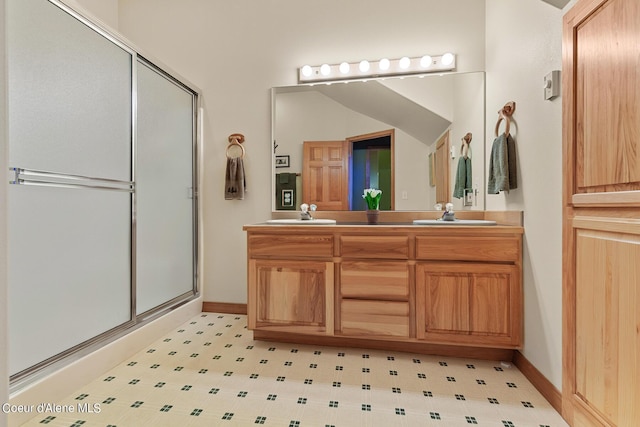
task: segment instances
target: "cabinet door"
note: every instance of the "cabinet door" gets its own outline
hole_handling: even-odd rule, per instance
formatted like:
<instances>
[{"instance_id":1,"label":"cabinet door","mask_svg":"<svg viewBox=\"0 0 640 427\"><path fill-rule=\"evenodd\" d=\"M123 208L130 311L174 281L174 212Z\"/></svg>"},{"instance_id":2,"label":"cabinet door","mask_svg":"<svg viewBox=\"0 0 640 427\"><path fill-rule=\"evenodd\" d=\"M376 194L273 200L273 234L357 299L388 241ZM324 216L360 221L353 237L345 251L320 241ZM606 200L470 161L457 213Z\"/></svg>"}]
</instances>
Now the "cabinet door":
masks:
<instances>
[{"instance_id":1,"label":"cabinet door","mask_svg":"<svg viewBox=\"0 0 640 427\"><path fill-rule=\"evenodd\" d=\"M307 333L312 332L320 332L333 333L333 303L333 264L324 262L271 260L250 260L249 297L248 312L250 329L265 329Z\"/></svg>"},{"instance_id":2,"label":"cabinet door","mask_svg":"<svg viewBox=\"0 0 640 427\"><path fill-rule=\"evenodd\" d=\"M416 298L417 338L435 341L478 345L516 347L520 345L522 320L519 269L514 265L467 263L419 263L416 267Z\"/></svg>"},{"instance_id":3,"label":"cabinet door","mask_svg":"<svg viewBox=\"0 0 640 427\"><path fill-rule=\"evenodd\" d=\"M640 226L640 109L640 57L637 52L640 41L640 3L636 0L578 0L564 17L563 46L563 202L563 343L562 416L573 426L640 426L640 313Z\"/></svg>"}]
</instances>

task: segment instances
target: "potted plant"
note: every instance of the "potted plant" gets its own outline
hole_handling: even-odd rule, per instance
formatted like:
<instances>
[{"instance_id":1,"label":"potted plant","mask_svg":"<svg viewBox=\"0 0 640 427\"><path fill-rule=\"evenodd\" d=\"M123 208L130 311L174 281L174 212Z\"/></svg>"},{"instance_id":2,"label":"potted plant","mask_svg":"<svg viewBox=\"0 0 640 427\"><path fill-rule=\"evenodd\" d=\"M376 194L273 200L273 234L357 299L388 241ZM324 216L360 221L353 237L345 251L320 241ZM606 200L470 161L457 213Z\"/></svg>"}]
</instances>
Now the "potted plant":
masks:
<instances>
[{"instance_id":1,"label":"potted plant","mask_svg":"<svg viewBox=\"0 0 640 427\"><path fill-rule=\"evenodd\" d=\"M372 188L364 189L363 196L367 204L367 219L369 224L377 224L378 220L379 212L379 207L382 191L378 189Z\"/></svg>"}]
</instances>

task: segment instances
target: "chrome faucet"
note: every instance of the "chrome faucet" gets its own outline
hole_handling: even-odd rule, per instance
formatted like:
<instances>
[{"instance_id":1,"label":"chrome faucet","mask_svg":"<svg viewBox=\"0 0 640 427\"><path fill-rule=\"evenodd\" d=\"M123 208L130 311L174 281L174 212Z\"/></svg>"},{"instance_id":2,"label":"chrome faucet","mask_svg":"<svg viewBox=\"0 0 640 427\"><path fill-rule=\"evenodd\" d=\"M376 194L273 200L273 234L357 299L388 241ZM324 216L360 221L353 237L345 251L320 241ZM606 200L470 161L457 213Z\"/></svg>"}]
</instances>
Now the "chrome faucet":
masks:
<instances>
[{"instance_id":1,"label":"chrome faucet","mask_svg":"<svg viewBox=\"0 0 640 427\"><path fill-rule=\"evenodd\" d=\"M311 212L315 212L317 208L318 207L314 204L309 205L305 203L304 203L300 206L301 212L300 211L301 219L302 220L313 220L313 217L311 216Z\"/></svg>"},{"instance_id":2,"label":"chrome faucet","mask_svg":"<svg viewBox=\"0 0 640 427\"><path fill-rule=\"evenodd\" d=\"M447 203L445 206L445 210L442 216L442 220L445 221L456 221L452 203Z\"/></svg>"}]
</instances>

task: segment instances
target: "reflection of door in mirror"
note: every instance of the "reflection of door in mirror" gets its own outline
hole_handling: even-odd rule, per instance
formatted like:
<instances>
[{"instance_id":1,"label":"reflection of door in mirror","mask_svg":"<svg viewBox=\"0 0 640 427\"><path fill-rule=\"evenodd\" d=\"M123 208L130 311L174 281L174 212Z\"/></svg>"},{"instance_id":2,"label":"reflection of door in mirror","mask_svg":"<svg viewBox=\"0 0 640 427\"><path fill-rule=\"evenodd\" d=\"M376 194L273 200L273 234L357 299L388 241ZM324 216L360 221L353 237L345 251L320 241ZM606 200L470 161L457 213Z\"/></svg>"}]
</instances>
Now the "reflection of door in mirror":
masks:
<instances>
[{"instance_id":1,"label":"reflection of door in mirror","mask_svg":"<svg viewBox=\"0 0 640 427\"><path fill-rule=\"evenodd\" d=\"M302 190L302 203L315 204L319 210L347 210L349 205L348 194L348 150L346 141L304 141L303 146Z\"/></svg>"},{"instance_id":2,"label":"reflection of door in mirror","mask_svg":"<svg viewBox=\"0 0 640 427\"><path fill-rule=\"evenodd\" d=\"M350 210L366 210L367 206L362 196L364 189L369 188L374 188L382 190L382 195L379 206L379 210L393 210L395 203L394 190L394 129L377 132L347 138L350 153L349 168Z\"/></svg>"},{"instance_id":3,"label":"reflection of door in mirror","mask_svg":"<svg viewBox=\"0 0 640 427\"><path fill-rule=\"evenodd\" d=\"M450 148L449 135L449 131L446 131L438 140L436 143L435 159L436 179L436 203L441 203L443 206L450 201L449 191L450 187L449 180L450 180L449 157Z\"/></svg>"}]
</instances>

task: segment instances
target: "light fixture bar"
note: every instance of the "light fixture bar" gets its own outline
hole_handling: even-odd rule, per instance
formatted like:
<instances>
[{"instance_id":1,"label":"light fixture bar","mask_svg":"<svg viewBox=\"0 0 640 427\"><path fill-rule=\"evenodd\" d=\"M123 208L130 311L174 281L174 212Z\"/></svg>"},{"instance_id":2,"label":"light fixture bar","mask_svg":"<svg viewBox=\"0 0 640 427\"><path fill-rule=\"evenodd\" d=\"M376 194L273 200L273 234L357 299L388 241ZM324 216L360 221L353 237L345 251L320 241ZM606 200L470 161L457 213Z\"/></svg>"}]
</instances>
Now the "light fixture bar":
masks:
<instances>
[{"instance_id":1,"label":"light fixture bar","mask_svg":"<svg viewBox=\"0 0 640 427\"><path fill-rule=\"evenodd\" d=\"M438 56L425 55L421 57L405 57L397 59L382 59L374 61L363 61L351 63L344 62L340 64L324 64L317 66L306 65L299 68L299 83L307 83L342 80L362 79L376 77L406 75L435 72L450 71L456 69L456 54L446 53Z\"/></svg>"}]
</instances>

